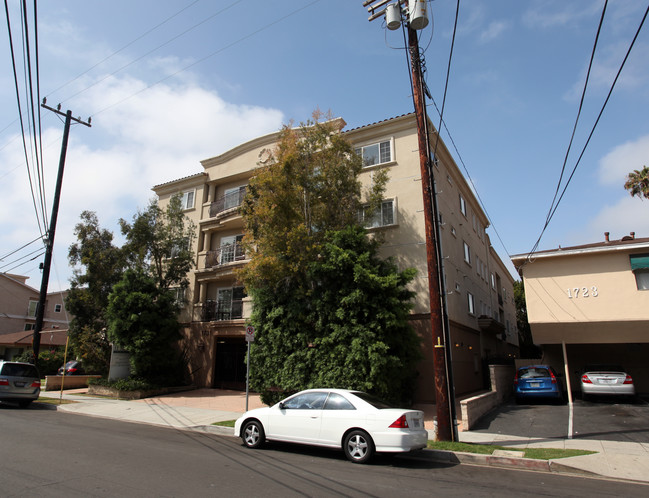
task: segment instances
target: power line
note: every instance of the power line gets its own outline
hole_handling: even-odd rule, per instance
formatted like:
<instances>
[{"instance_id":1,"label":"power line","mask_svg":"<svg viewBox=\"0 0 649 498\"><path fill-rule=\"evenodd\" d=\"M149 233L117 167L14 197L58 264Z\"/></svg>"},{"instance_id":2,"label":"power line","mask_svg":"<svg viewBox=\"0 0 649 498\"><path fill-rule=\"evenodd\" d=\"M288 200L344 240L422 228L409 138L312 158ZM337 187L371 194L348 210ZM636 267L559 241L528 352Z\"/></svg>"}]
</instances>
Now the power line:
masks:
<instances>
[{"instance_id":1,"label":"power line","mask_svg":"<svg viewBox=\"0 0 649 498\"><path fill-rule=\"evenodd\" d=\"M545 224L534 247L528 255L528 262L535 252L546 229L557 210L560 203L563 198L572 179L580 163L593 135L606 107L621 73L632 50L649 13L649 8L648 6L622 62L618 70L610 89L597 117L592 127L588 137L565 185L555 205L551 209Z\"/></svg>"},{"instance_id":2,"label":"power line","mask_svg":"<svg viewBox=\"0 0 649 498\"><path fill-rule=\"evenodd\" d=\"M38 227L42 237L44 231L45 221L41 221L40 215L37 207L38 203L36 198L30 167L29 155L27 149L27 143L19 88L13 39L10 18L9 9L7 0L5 0L5 9L11 56L16 96L23 144L23 148L29 180L33 206L35 211Z\"/></svg>"},{"instance_id":3,"label":"power line","mask_svg":"<svg viewBox=\"0 0 649 498\"><path fill-rule=\"evenodd\" d=\"M553 209L558 196L573 141L581 113L592 67L597 46L607 7L608 0L606 0L602 11L590 59L587 73L582 92L578 111L564 159L556 189L549 210L547 214L545 223L539 236L535 244L530 252L531 255L536 251L543 235L553 215Z\"/></svg>"},{"instance_id":4,"label":"power line","mask_svg":"<svg viewBox=\"0 0 649 498\"><path fill-rule=\"evenodd\" d=\"M124 98L97 111L91 114L95 116L108 110L160 84L197 65L246 40L271 27L304 10L321 1L322 0L313 0L313 1L275 20L219 49L201 58L171 74Z\"/></svg>"},{"instance_id":5,"label":"power line","mask_svg":"<svg viewBox=\"0 0 649 498\"><path fill-rule=\"evenodd\" d=\"M201 0L195 0L195 1L171 15L164 20L137 37L126 44L111 54L76 76L72 79L60 86L49 92L51 95L67 86L116 55L165 24L172 19L176 17L200 1Z\"/></svg>"},{"instance_id":6,"label":"power line","mask_svg":"<svg viewBox=\"0 0 649 498\"><path fill-rule=\"evenodd\" d=\"M89 86L70 96L62 100L61 102L65 102L81 94L97 85L112 76L136 63L156 51L172 42L201 25L228 10L243 0L236 0L235 2L213 14L168 40L135 59L131 61L109 74L96 81Z\"/></svg>"}]
</instances>

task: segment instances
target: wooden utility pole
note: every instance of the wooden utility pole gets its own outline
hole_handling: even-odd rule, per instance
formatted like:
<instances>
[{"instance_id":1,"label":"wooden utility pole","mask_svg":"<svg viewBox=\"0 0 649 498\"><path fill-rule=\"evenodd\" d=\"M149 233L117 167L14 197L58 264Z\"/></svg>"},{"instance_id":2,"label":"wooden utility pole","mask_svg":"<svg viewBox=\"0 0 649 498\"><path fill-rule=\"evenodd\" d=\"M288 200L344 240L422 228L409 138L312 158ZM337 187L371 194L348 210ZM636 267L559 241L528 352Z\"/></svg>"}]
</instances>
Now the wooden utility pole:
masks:
<instances>
[{"instance_id":1,"label":"wooden utility pole","mask_svg":"<svg viewBox=\"0 0 649 498\"><path fill-rule=\"evenodd\" d=\"M437 208L436 204L427 117L419 47L416 30L406 20L406 26L408 37L408 46L410 54L413 97L417 126L420 169L421 173L423 198L430 308L430 320L433 343L434 382L436 401L437 439L443 441L452 441L457 439L455 424L454 390L452 383L452 375L448 347L448 321L443 300L443 278L440 270L441 254ZM386 10L374 11L384 6L387 2L382 0L367 9L371 12L370 21L380 17ZM365 0L363 6L368 6L378 0ZM409 1L404 2L407 11ZM397 0L397 4L403 3Z\"/></svg>"},{"instance_id":2,"label":"wooden utility pole","mask_svg":"<svg viewBox=\"0 0 649 498\"><path fill-rule=\"evenodd\" d=\"M56 226L60 201L60 197L70 126L72 121L82 124L86 126L90 127L90 118L87 123L78 118L73 118L70 109L65 114L60 111L60 104L56 110L46 105L44 99L42 107L62 116L65 116L65 123L57 179L50 223L47 231L45 240L46 248L42 277L39 300L36 312L36 321L33 336L33 344L34 364L37 365L40 346L40 334L43 327L44 315L48 288Z\"/></svg>"}]
</instances>

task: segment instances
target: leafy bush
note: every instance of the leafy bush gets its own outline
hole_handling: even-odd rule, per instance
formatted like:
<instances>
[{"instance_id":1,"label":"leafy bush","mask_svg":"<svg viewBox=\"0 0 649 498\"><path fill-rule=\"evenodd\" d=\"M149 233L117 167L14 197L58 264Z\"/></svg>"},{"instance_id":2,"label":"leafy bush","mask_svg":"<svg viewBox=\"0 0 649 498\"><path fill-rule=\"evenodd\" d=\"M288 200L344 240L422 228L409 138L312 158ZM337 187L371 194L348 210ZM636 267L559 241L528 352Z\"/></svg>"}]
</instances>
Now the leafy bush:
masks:
<instances>
[{"instance_id":1,"label":"leafy bush","mask_svg":"<svg viewBox=\"0 0 649 498\"><path fill-rule=\"evenodd\" d=\"M123 391L144 391L156 389L160 387L140 378L133 378L110 380L103 378L97 379L89 379L89 385L97 385L111 388Z\"/></svg>"},{"instance_id":2,"label":"leafy bush","mask_svg":"<svg viewBox=\"0 0 649 498\"><path fill-rule=\"evenodd\" d=\"M51 351L43 351L39 353L37 366L41 377L48 375L56 375L59 367L61 367L64 363L64 351L56 351L58 350ZM34 363L34 355L32 350L24 351L20 356L15 357L13 361L25 362L30 363ZM72 358L68 358L69 361Z\"/></svg>"}]
</instances>

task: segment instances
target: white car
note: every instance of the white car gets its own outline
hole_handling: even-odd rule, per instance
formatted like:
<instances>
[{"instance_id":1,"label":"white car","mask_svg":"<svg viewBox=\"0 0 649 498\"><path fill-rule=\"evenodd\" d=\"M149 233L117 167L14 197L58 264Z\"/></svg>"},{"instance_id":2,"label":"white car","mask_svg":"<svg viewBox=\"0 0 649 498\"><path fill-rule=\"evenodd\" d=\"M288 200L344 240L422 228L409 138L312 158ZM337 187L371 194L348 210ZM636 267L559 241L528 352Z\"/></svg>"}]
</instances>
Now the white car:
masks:
<instances>
[{"instance_id":1,"label":"white car","mask_svg":"<svg viewBox=\"0 0 649 498\"><path fill-rule=\"evenodd\" d=\"M235 423L234 436L242 438L243 444L250 448L258 448L266 441L279 441L342 449L349 460L356 463L366 463L375 452L406 452L426 448L429 434L424 426L424 412L417 410L392 408L380 400L364 392L339 389L312 389L300 392L272 406L251 410L243 414Z\"/></svg>"}]
</instances>

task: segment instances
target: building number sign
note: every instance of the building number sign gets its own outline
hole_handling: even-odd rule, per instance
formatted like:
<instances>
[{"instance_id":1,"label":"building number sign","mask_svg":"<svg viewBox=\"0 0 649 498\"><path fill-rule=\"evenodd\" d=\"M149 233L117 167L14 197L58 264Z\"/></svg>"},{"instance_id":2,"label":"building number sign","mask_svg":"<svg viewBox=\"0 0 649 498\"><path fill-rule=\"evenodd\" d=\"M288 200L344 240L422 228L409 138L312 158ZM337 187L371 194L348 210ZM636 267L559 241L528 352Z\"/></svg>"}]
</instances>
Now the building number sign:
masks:
<instances>
[{"instance_id":1,"label":"building number sign","mask_svg":"<svg viewBox=\"0 0 649 498\"><path fill-rule=\"evenodd\" d=\"M567 291L568 296L570 299L575 298L579 298L598 297L598 289L595 285L590 287L582 287L568 288Z\"/></svg>"}]
</instances>

